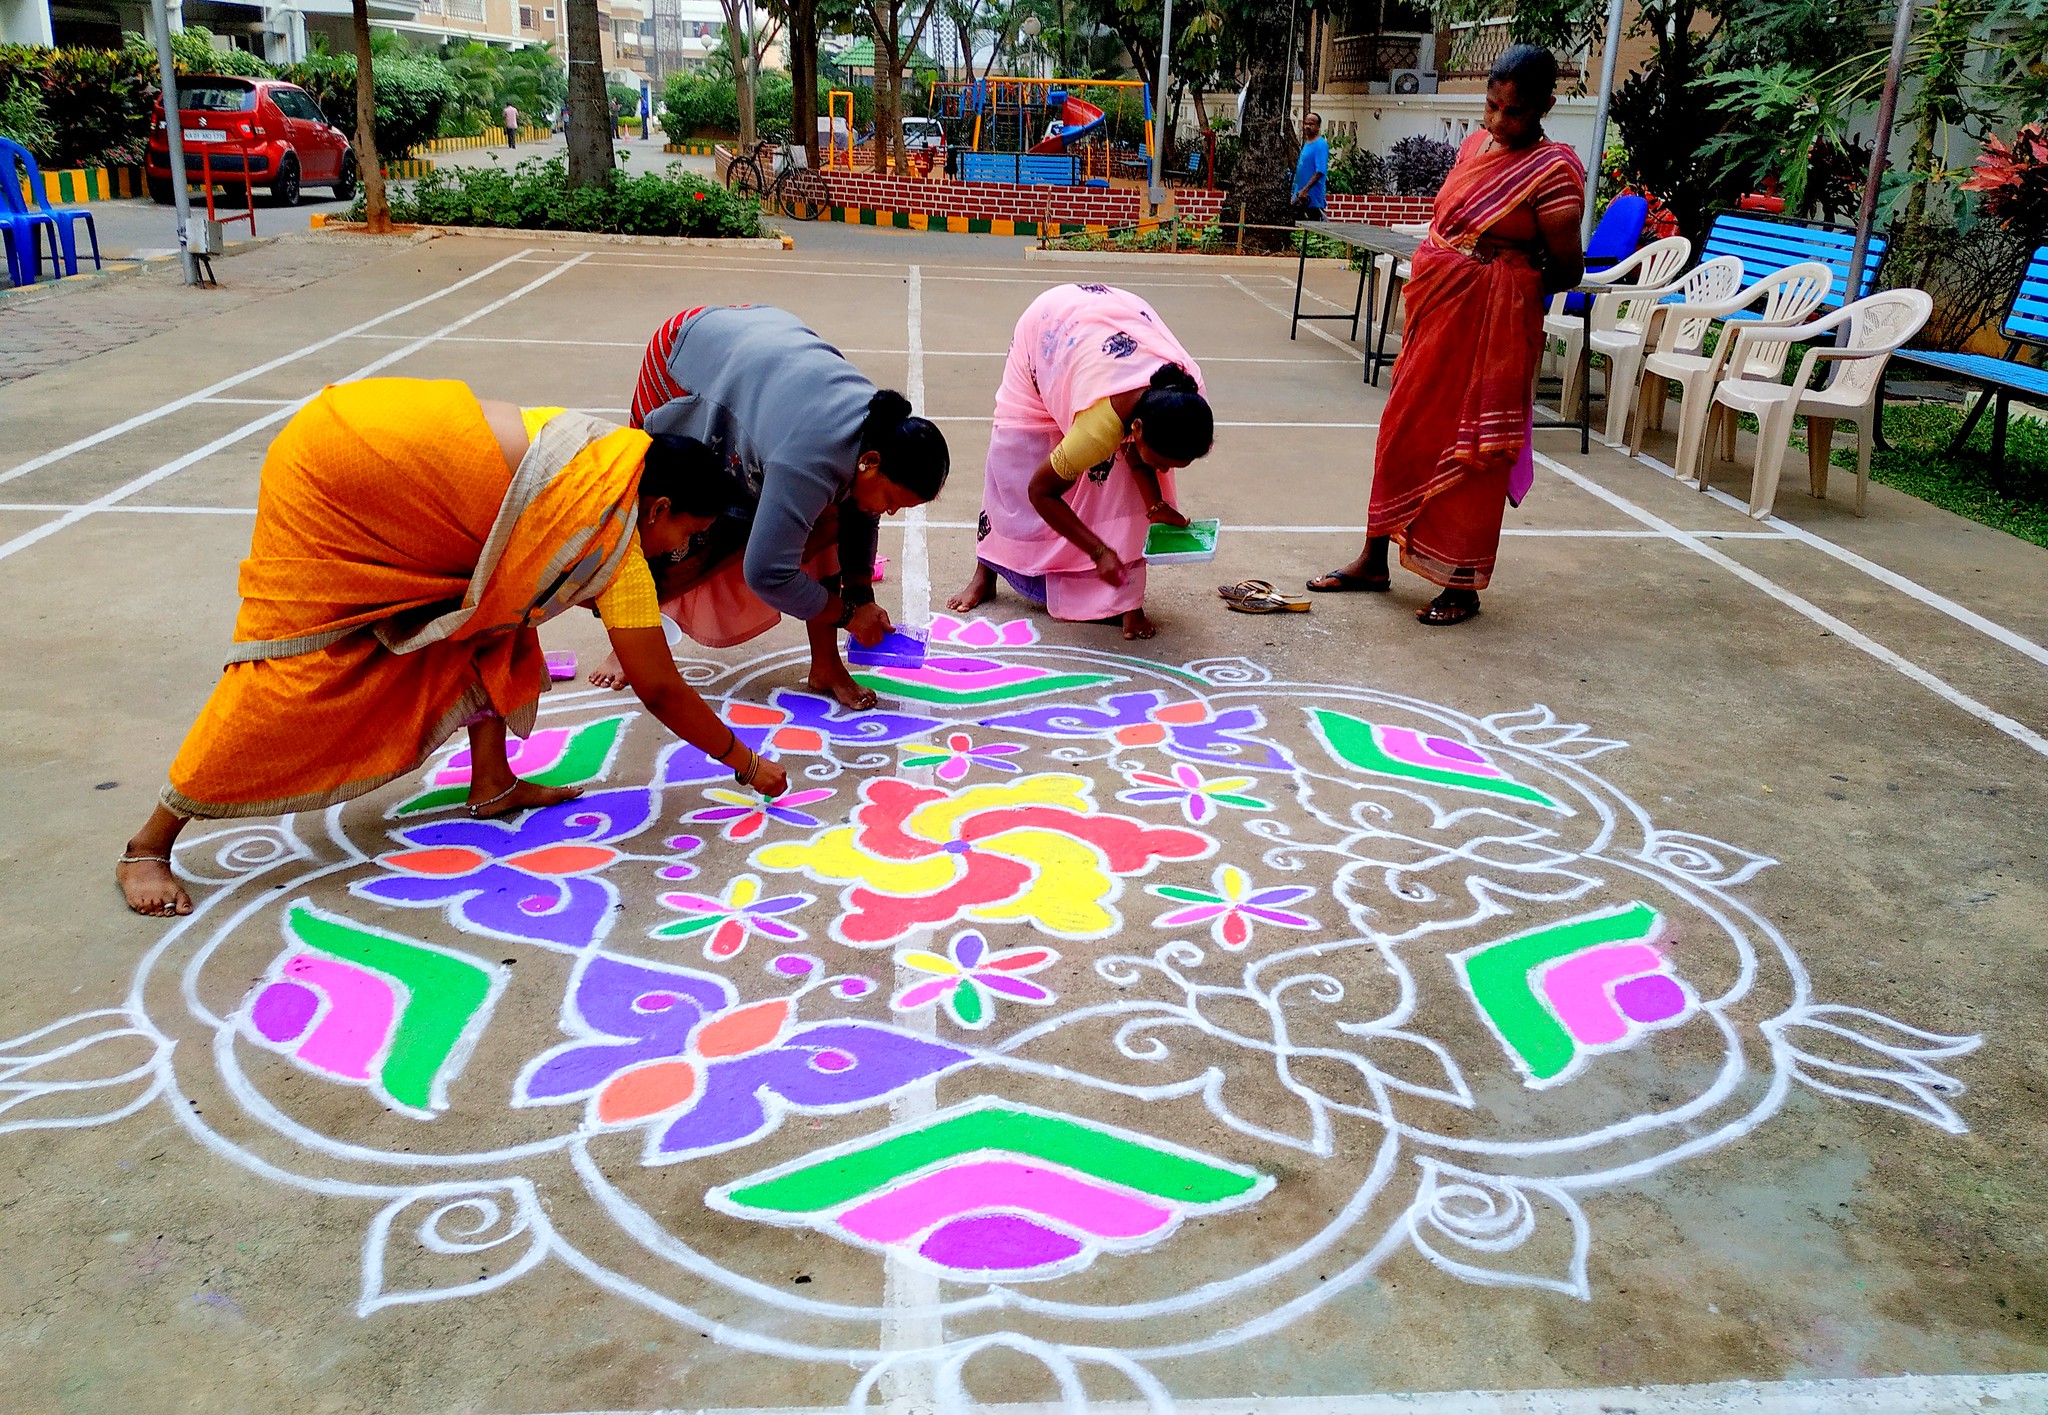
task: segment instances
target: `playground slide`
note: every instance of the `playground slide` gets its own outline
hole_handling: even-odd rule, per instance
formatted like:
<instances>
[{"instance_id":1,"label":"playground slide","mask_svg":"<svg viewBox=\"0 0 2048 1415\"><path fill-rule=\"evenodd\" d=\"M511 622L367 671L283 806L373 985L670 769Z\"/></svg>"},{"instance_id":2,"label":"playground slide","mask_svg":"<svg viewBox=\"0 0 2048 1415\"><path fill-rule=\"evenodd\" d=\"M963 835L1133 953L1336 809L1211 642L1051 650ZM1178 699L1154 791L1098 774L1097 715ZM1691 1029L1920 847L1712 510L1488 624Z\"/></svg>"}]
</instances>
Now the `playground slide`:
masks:
<instances>
[{"instance_id":1,"label":"playground slide","mask_svg":"<svg viewBox=\"0 0 2048 1415\"><path fill-rule=\"evenodd\" d=\"M1106 121L1104 111L1095 105L1069 95L1063 95L1061 106L1061 127L1059 132L1040 141L1027 150L1033 155L1063 154L1077 144L1098 136L1103 131Z\"/></svg>"}]
</instances>

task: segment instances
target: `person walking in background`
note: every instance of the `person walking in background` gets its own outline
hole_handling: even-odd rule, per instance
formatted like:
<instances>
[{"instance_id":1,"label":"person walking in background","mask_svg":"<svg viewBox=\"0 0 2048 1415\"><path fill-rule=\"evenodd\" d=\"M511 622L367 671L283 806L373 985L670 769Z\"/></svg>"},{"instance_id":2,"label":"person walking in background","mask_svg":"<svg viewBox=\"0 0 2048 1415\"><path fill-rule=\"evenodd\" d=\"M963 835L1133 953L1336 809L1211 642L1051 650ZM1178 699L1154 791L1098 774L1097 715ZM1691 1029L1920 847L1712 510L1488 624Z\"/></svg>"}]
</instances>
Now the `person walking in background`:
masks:
<instances>
[{"instance_id":1,"label":"person walking in background","mask_svg":"<svg viewBox=\"0 0 2048 1415\"><path fill-rule=\"evenodd\" d=\"M1303 128L1304 140L1295 170L1293 203L1300 213L1299 219L1323 220L1327 201L1327 176L1329 165L1329 148L1327 140L1321 136L1321 120L1318 114L1311 112L1304 117Z\"/></svg>"},{"instance_id":2,"label":"person walking in background","mask_svg":"<svg viewBox=\"0 0 2048 1415\"><path fill-rule=\"evenodd\" d=\"M1520 503L1533 478L1532 406L1546 298L1579 283L1585 266L1579 223L1586 198L1584 167L1572 147L1545 138L1540 124L1553 106L1557 67L1552 53L1535 45L1515 45L1496 63L1489 78L1483 129L1467 137L1435 202L1429 234L1413 260L1402 343L1377 436L1364 549L1352 563L1307 582L1310 590L1387 592L1389 543L1400 544L1402 565L1443 589L1417 616L1427 626L1453 626L1474 617L1496 561L1505 506Z\"/></svg>"},{"instance_id":3,"label":"person walking in background","mask_svg":"<svg viewBox=\"0 0 2048 1415\"><path fill-rule=\"evenodd\" d=\"M520 118L520 113L515 105L508 103L503 110L503 123L508 149L516 149L516 141Z\"/></svg>"}]
</instances>

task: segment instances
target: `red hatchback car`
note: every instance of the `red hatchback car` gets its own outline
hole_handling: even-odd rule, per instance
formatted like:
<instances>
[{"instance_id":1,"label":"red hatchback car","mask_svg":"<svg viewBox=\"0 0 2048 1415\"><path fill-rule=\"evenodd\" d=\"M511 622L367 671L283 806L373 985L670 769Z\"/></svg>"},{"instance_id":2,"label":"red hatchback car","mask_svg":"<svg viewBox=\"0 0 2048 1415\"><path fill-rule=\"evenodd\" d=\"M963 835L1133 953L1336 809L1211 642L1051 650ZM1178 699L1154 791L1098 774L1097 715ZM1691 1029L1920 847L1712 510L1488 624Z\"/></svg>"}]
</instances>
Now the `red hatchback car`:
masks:
<instances>
[{"instance_id":1,"label":"red hatchback car","mask_svg":"<svg viewBox=\"0 0 2048 1415\"><path fill-rule=\"evenodd\" d=\"M338 200L353 198L358 178L357 162L346 134L327 120L315 102L303 89L280 81L220 76L192 76L178 84L185 167L190 178L207 169L233 193L242 190L244 172L250 185L267 188L275 205L296 205L303 185L329 186ZM154 114L146 159L147 183L153 200L168 205L174 198L161 99Z\"/></svg>"}]
</instances>

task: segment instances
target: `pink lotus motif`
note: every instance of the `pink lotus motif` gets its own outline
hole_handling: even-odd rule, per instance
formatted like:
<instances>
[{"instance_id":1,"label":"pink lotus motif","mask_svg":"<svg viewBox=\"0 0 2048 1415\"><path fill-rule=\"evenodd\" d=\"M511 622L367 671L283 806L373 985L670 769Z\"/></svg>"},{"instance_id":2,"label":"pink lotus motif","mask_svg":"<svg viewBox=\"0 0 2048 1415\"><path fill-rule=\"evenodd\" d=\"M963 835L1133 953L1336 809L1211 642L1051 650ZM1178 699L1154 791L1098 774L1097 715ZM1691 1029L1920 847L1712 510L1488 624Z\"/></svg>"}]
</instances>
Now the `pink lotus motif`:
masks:
<instances>
[{"instance_id":1,"label":"pink lotus motif","mask_svg":"<svg viewBox=\"0 0 2048 1415\"><path fill-rule=\"evenodd\" d=\"M547 728L535 732L528 738L507 737L508 762L514 774L523 777L533 776L555 765L563 756L571 735L569 729ZM471 751L465 748L454 753L431 777L431 784L438 787L470 784L472 777Z\"/></svg>"},{"instance_id":2,"label":"pink lotus motif","mask_svg":"<svg viewBox=\"0 0 2048 1415\"><path fill-rule=\"evenodd\" d=\"M929 628L932 642L951 643L982 650L1031 646L1038 641L1037 629L1029 620L1012 620L999 623L978 617L964 620L944 613L935 614Z\"/></svg>"}]
</instances>

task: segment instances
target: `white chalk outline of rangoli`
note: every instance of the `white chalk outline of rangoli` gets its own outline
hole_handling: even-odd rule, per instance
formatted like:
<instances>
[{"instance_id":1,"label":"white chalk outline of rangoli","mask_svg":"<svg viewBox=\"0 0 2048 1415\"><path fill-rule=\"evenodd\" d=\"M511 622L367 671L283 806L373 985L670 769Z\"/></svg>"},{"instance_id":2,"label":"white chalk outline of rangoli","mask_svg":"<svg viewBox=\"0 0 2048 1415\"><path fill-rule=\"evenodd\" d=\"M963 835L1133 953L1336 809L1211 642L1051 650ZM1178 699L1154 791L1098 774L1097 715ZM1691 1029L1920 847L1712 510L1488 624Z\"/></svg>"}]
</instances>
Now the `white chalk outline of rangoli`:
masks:
<instances>
[{"instance_id":1,"label":"white chalk outline of rangoli","mask_svg":"<svg viewBox=\"0 0 2048 1415\"><path fill-rule=\"evenodd\" d=\"M1204 952L1186 939L1096 961L1103 981L1125 987L1148 971L1187 988L1226 993L1264 1010L1276 1025L1270 1053L1282 1084L1306 1103L1312 1122L1305 1136L1259 1125L1221 1103L1219 1071L1155 1087L1112 1082L1013 1055L1045 1035L1095 1016L1120 1017L1117 1048L1133 1060L1165 1053L1158 1030L1184 1026L1245 1046L1185 1005L1117 999L1065 1012L1015 1034L978 1062L1147 1100L1200 1094L1215 1118L1244 1134L1319 1156L1332 1154L1332 1113L1378 1122L1385 1130L1357 1191L1312 1238L1256 1267L1167 1298L1113 1307L1061 1302L1003 1285L925 1306L856 1306L807 1298L722 1267L663 1228L600 1171L583 1130L485 1153L402 1155L336 1140L299 1124L262 1096L239 1067L236 1024L205 1006L196 983L209 958L245 921L327 877L368 864L385 845L357 846L343 825L342 809L198 834L180 846L179 873L212 889L143 956L122 1006L85 1011L0 1043L0 1132L117 1122L161 1099L201 1146L265 1179L329 1196L384 1201L366 1230L359 1317L388 1306L471 1296L514 1281L552 1256L607 1290L738 1349L806 1361L846 1361L864 1370L848 1401L860 1409L888 1376L923 1368L943 1398L966 1399L961 1372L976 1353L999 1346L1039 1360L1071 1406L1085 1405L1078 1370L1091 1365L1119 1371L1155 1409L1173 1402L1146 1362L1207 1353L1280 1330L1365 1277L1405 1246L1467 1282L1535 1287L1585 1299L1591 1230L1577 1195L1637 1178L1742 1138L1780 1110L1796 1078L1821 1093L1880 1104L1959 1135L1967 1128L1949 1100L1963 1089L1933 1064L1975 1050L1982 1038L1941 1036L1854 1006L1816 1003L1805 967L1770 921L1726 892L1775 862L1703 836L1659 830L1639 806L1586 769L1584 761L1624 744L1595 737L1541 706L1479 719L1370 687L1279 683L1247 659L1208 660L1176 668L1099 650L1005 641L1001 657L1092 664L1115 675L1092 693L1103 698L1134 676L1179 684L1219 709L1233 702L1376 705L1436 723L1446 737L1564 781L1599 820L1593 845L1569 854L1539 844L1550 832L1451 788L1449 806L1414 782L1335 775L1296 763L1296 804L1337 843L1305 841L1271 816L1243 820L1273 868L1298 871L1316 854L1342 859L1329 885L1357 934L1244 958L1241 986L1222 988L1184 976ZM1391 935L1375 934L1356 888L1369 872L1395 893L1428 888L1410 877L1460 858L1495 871L1577 878L1579 885L1523 898L1568 902L1599 883L1564 866L1585 858L1651 880L1715 922L1738 951L1740 971L1723 996L1691 1000L1720 1027L1727 1055L1708 1091L1666 1112L1637 1115L1586 1135L1546 1140L1475 1140L1409 1126L1394 1110L1395 1091L1471 1107L1472 1093L1443 1044L1405 1029L1418 994L1406 951L1436 934L1511 916L1515 892L1467 875L1472 912ZM504 1172L517 1161L562 1152L605 1215L652 1258L782 1314L871 1327L1008 1312L1072 1322L1135 1323L1193 1312L1280 1283L1338 1247L1384 1192L1404 1148L1421 1146L1417 1194L1367 1249L1262 1314L1197 1338L1126 1347L1048 1342L1017 1331L986 1332L913 1350L812 1344L716 1320L588 1257L551 1222L530 1179ZM1360 1076L1368 1102L1335 1102L1290 1076L1288 1062L1319 1053L1288 1047L1281 998L1291 988L1343 992L1338 979L1288 968L1354 948L1374 948L1399 986L1396 1006L1371 1024L1343 1026L1360 1040L1422 1049L1441 1075L1398 1075L1350 1053L1333 1056ZM255 1125L327 1158L422 1173L417 1181L373 1182L295 1173L201 1120L177 1078L175 1041L147 1013L153 971L209 929L178 974L188 1019L212 1030L217 1077ZM1758 975L1757 937L1774 949L1792 999L1784 1012L1757 1025L1772 1066L1763 1094L1742 1113L1670 1149L1629 1160L1627 1140L1710 1113L1753 1074L1728 1009L1748 994ZM384 1258L393 1230L407 1227L429 1252L466 1255L525 1240L510 1266L473 1281L412 1291L387 1289ZM1315 801L1310 781L1403 796L1429 809L1432 830L1485 816L1502 827L1452 848L1373 825L1371 795L1352 800L1348 821ZM738 701L763 696L758 680L801 662L801 649L781 649L733 667L686 659L686 678ZM1568 1224L1570 1256L1563 1272L1522 1272L1503 1262L1550 1215ZM1454 1161L1531 1164L1613 1145L1617 1161L1587 1174L1494 1174ZM893 770L894 751L830 753L801 774L828 781L851 769ZM65 1069L97 1048L149 1048L149 1060L85 1078ZM1054 762L1127 765L1124 747L1054 741L1044 751ZM904 702L950 731L1018 706L956 708ZM542 704L547 717L616 711L617 697L581 693ZM1802 1029L1863 1053L1860 1065L1801 1048ZM15 1106L69 1095L74 1113L10 1118ZM311 818L340 856L324 864L299 833ZM1639 851L1607 853L1625 823L1642 833ZM268 876L302 860L313 866L278 884ZM1408 846L1359 855L1368 840ZM194 869L210 851L218 876Z\"/></svg>"}]
</instances>

